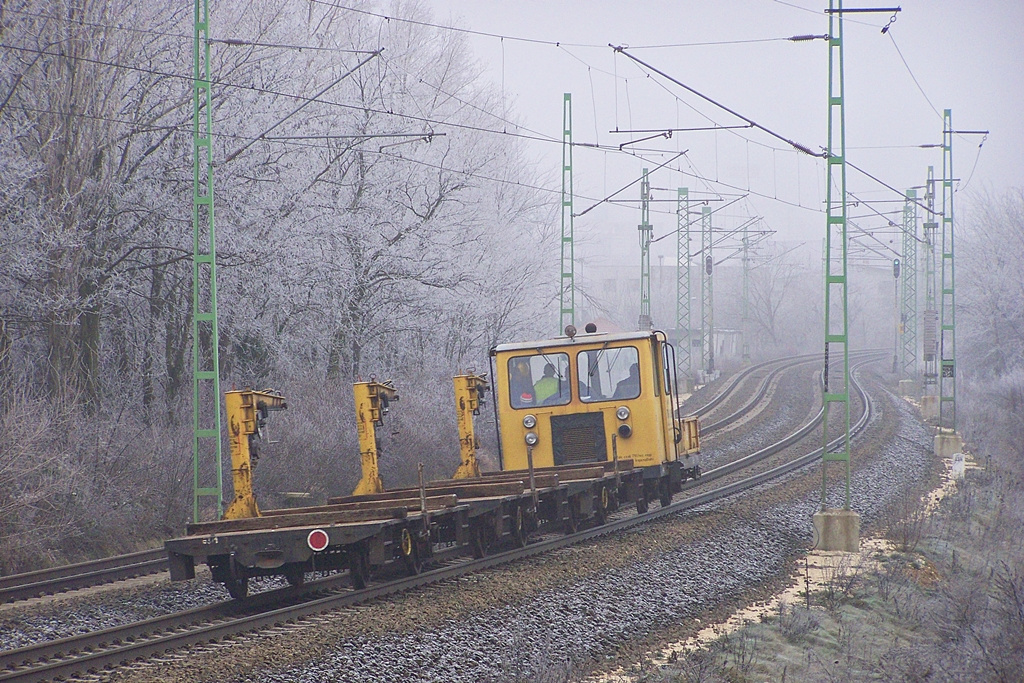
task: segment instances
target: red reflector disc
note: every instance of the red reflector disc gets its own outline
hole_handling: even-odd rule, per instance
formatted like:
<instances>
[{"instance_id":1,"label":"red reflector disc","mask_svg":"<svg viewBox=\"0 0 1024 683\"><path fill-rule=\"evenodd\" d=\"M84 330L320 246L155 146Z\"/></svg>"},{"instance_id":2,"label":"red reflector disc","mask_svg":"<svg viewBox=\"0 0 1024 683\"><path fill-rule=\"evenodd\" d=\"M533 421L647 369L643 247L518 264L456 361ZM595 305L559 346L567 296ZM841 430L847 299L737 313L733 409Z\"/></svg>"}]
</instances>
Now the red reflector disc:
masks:
<instances>
[{"instance_id":1,"label":"red reflector disc","mask_svg":"<svg viewBox=\"0 0 1024 683\"><path fill-rule=\"evenodd\" d=\"M324 550L328 545L329 541L329 537L327 533L321 529L314 529L307 535L307 544L313 551L318 552Z\"/></svg>"}]
</instances>

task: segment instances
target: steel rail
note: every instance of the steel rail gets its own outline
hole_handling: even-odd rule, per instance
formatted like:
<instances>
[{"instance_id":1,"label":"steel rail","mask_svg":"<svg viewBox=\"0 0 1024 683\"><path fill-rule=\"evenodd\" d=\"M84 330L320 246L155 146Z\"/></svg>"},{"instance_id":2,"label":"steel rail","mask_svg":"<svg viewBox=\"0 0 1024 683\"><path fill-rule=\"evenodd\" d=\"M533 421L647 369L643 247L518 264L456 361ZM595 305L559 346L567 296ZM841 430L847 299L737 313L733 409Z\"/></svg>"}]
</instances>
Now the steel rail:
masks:
<instances>
[{"instance_id":1,"label":"steel rail","mask_svg":"<svg viewBox=\"0 0 1024 683\"><path fill-rule=\"evenodd\" d=\"M800 429L774 444L748 455L704 473L701 478L691 484L684 486L684 491L706 482L715 480L756 463L793 445L815 431L822 421L823 410L819 410L815 417ZM814 451L762 473L744 479L740 483L759 479L754 485L812 463L821 456L822 447ZM850 427L851 438L859 434L867 425L873 412L870 398L864 389L851 374L851 384L862 401L862 414L856 423ZM882 355L874 355L859 362L850 371L858 371L862 366L880 360ZM843 437L839 437L829 442L830 447L837 445ZM724 489L735 485L729 483Z\"/></svg>"},{"instance_id":2,"label":"steel rail","mask_svg":"<svg viewBox=\"0 0 1024 683\"><path fill-rule=\"evenodd\" d=\"M663 508L625 517L570 535L553 537L516 549L443 567L412 576L356 590L333 594L296 604L277 607L268 611L232 618L229 612L271 604L280 605L281 600L298 598L314 590L323 590L329 584L319 581L305 585L257 594L241 606L229 601L90 634L29 646L4 653L0 660L0 681L44 681L117 666L127 662L188 646L215 641L227 637L292 622L317 614L350 606L422 586L509 563L643 524L655 519L699 507L761 484L819 461L822 448L818 449L781 465L709 491L693 495ZM820 411L811 421L786 438L745 458L707 472L702 478L684 487L691 489L785 450L813 431L821 421ZM851 384L862 400L862 414L851 430L851 436L856 436L866 427L873 412L870 397L852 373ZM854 370L878 359L873 356L855 365ZM208 622L195 627L197 620Z\"/></svg>"},{"instance_id":3,"label":"steel rail","mask_svg":"<svg viewBox=\"0 0 1024 683\"><path fill-rule=\"evenodd\" d=\"M794 368L806 363L813 362L816 358L809 358L802 360L794 360L775 369L764 378L758 392L746 403L733 413L715 422L700 427L701 434L705 435L718 430L738 420L752 410L754 406L763 400L772 381L783 371Z\"/></svg>"},{"instance_id":4,"label":"steel rail","mask_svg":"<svg viewBox=\"0 0 1024 683\"><path fill-rule=\"evenodd\" d=\"M704 416L719 405L726 400L733 391L748 377L755 372L765 368L774 364L805 357L812 358L822 354L808 354L805 356L797 356L790 358L778 358L766 361L756 365L751 366L736 374L725 388L718 394L703 405L688 414L699 418Z\"/></svg>"},{"instance_id":5,"label":"steel rail","mask_svg":"<svg viewBox=\"0 0 1024 683\"><path fill-rule=\"evenodd\" d=\"M745 404L733 413L713 423L706 425L701 425L700 431L702 435L716 431L738 420L752 410L765 396L772 380L782 372L812 362L819 361L823 358L821 354L808 354L769 361L758 366L754 366L750 371L776 362L785 362L764 378L758 392ZM851 352L851 355L877 354L881 350L868 350L864 351ZM736 387L732 385L723 395L716 397L715 402L723 398Z\"/></svg>"},{"instance_id":6,"label":"steel rail","mask_svg":"<svg viewBox=\"0 0 1024 683\"><path fill-rule=\"evenodd\" d=\"M40 596L73 590L155 573L167 570L166 552L159 548L37 571L0 577L0 603L8 603Z\"/></svg>"}]
</instances>

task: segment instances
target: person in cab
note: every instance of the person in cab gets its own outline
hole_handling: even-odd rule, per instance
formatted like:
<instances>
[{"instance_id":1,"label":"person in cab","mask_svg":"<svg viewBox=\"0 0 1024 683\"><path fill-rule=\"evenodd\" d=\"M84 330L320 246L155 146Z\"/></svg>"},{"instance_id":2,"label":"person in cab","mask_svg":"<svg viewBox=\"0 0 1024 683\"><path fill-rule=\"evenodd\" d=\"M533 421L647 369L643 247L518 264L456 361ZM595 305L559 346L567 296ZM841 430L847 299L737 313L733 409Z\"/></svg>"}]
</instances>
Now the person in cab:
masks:
<instances>
[{"instance_id":1,"label":"person in cab","mask_svg":"<svg viewBox=\"0 0 1024 683\"><path fill-rule=\"evenodd\" d=\"M534 388L534 392L537 404L542 404L553 397L561 394L561 381L556 375L556 369L553 364L548 363L544 366L542 378L535 383Z\"/></svg>"},{"instance_id":2,"label":"person in cab","mask_svg":"<svg viewBox=\"0 0 1024 683\"><path fill-rule=\"evenodd\" d=\"M613 398L618 399L636 398L640 393L639 370L637 362L630 365L628 376L624 379L617 383Z\"/></svg>"},{"instance_id":3,"label":"person in cab","mask_svg":"<svg viewBox=\"0 0 1024 683\"><path fill-rule=\"evenodd\" d=\"M514 408L523 408L535 404L535 394L534 384L531 377L531 372L529 360L522 359L514 361L513 370L510 374L510 389L511 401Z\"/></svg>"}]
</instances>

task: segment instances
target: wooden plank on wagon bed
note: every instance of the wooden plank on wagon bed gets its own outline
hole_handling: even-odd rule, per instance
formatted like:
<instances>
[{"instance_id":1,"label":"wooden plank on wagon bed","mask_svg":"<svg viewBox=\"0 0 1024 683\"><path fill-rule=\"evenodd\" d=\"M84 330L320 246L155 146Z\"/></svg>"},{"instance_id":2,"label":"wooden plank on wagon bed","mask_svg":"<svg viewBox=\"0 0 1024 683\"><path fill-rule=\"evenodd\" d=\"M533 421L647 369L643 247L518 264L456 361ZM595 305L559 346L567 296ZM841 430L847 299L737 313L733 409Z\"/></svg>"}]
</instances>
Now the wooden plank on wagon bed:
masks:
<instances>
[{"instance_id":1,"label":"wooden plank on wagon bed","mask_svg":"<svg viewBox=\"0 0 1024 683\"><path fill-rule=\"evenodd\" d=\"M563 481L575 480L581 478L581 473L584 475L582 478L600 478L606 470L601 463L584 463L586 464L564 465L547 468L541 468L535 469L535 477L544 476L557 475ZM518 475L528 481L528 470L516 470L509 473ZM599 472L595 476L594 472Z\"/></svg>"},{"instance_id":2,"label":"wooden plank on wagon bed","mask_svg":"<svg viewBox=\"0 0 1024 683\"><path fill-rule=\"evenodd\" d=\"M404 507L379 507L374 509L354 510L345 510L288 515L281 515L189 524L186 531L190 535L201 535L241 531L268 530L291 527L318 526L388 519L402 519L408 516L408 509Z\"/></svg>"},{"instance_id":3,"label":"wooden plank on wagon bed","mask_svg":"<svg viewBox=\"0 0 1024 683\"><path fill-rule=\"evenodd\" d=\"M500 473L502 476L488 476L485 478L474 478L453 480L437 485L450 486L461 486L469 484L489 484L512 481L522 481L529 484L529 474L527 469L522 471L514 471L506 473ZM559 484L558 477L556 472L551 472L541 473L535 470L535 481L538 488L556 487ZM434 486L436 482L431 482L429 486Z\"/></svg>"},{"instance_id":4,"label":"wooden plank on wagon bed","mask_svg":"<svg viewBox=\"0 0 1024 683\"><path fill-rule=\"evenodd\" d=\"M501 509L504 504L516 502L522 500L522 495L514 496L502 496L471 498L464 499L462 502L468 507L468 516L472 518Z\"/></svg>"},{"instance_id":5,"label":"wooden plank on wagon bed","mask_svg":"<svg viewBox=\"0 0 1024 683\"><path fill-rule=\"evenodd\" d=\"M497 476L477 477L454 479L433 480L426 484L427 489L436 488L443 488L455 486L463 486L473 484L492 484L504 481L514 481L523 480L529 475L524 476L525 471L519 471L515 472L500 472Z\"/></svg>"},{"instance_id":6,"label":"wooden plank on wagon bed","mask_svg":"<svg viewBox=\"0 0 1024 683\"><path fill-rule=\"evenodd\" d=\"M598 467L602 468L606 472L614 472L615 467L613 461L602 461L596 462L582 463L539 468L534 468L535 476L550 474L556 474L569 473L581 470L590 470ZM620 473L634 469L632 459L628 460L620 460L618 469ZM528 477L528 470L510 470L499 474L515 476L523 476ZM494 476L491 472L483 474L489 479Z\"/></svg>"},{"instance_id":7,"label":"wooden plank on wagon bed","mask_svg":"<svg viewBox=\"0 0 1024 683\"><path fill-rule=\"evenodd\" d=\"M436 487L431 486L425 488L427 496L454 495L460 498L471 498L521 494L526 486L523 481L519 480L493 483L476 480L457 480L459 484ZM353 502L361 500L387 500L419 494L419 488L410 488L379 494L372 494L364 496L353 496L335 497L328 500L329 505Z\"/></svg>"},{"instance_id":8,"label":"wooden plank on wagon bed","mask_svg":"<svg viewBox=\"0 0 1024 683\"><path fill-rule=\"evenodd\" d=\"M527 487L527 485L522 479L518 480L501 481L493 483L476 480L457 480L461 483L429 488L426 491L436 494L452 494L457 495L459 499L498 496L520 495Z\"/></svg>"},{"instance_id":9,"label":"wooden plank on wagon bed","mask_svg":"<svg viewBox=\"0 0 1024 683\"><path fill-rule=\"evenodd\" d=\"M331 504L298 508L286 508L261 511L263 517L320 512L327 512L345 510L378 509L382 507L405 507L411 511L419 511L421 499L418 496L380 501L376 500L361 500L349 503ZM437 510L456 505L458 500L456 495L444 495L442 496L428 496L426 501L428 510Z\"/></svg>"},{"instance_id":10,"label":"wooden plank on wagon bed","mask_svg":"<svg viewBox=\"0 0 1024 683\"><path fill-rule=\"evenodd\" d=\"M566 469L568 470L558 472L559 477L562 482L583 480L590 479L600 479L604 478L606 471L602 465L598 465L590 467Z\"/></svg>"},{"instance_id":11,"label":"wooden plank on wagon bed","mask_svg":"<svg viewBox=\"0 0 1024 683\"><path fill-rule=\"evenodd\" d=\"M402 488L382 493L329 497L327 503L329 506L353 503L377 502L390 501L393 503L411 498L415 498L418 502L420 492L418 488ZM427 491L428 497L436 497L438 494Z\"/></svg>"}]
</instances>

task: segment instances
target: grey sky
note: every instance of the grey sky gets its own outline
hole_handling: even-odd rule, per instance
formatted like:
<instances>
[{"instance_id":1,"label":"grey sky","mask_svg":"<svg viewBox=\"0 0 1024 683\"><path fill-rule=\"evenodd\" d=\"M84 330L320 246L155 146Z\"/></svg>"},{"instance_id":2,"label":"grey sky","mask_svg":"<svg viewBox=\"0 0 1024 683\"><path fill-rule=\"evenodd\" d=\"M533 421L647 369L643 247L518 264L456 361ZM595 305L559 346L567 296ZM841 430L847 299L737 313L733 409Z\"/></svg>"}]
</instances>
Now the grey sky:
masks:
<instances>
[{"instance_id":1,"label":"grey sky","mask_svg":"<svg viewBox=\"0 0 1024 683\"><path fill-rule=\"evenodd\" d=\"M575 141L618 145L632 136L610 134L610 129L678 127L740 122L660 78L650 78L623 56L614 56L607 43L629 45L636 56L752 119L815 150L826 144L827 45L822 41L795 43L783 40L720 45L644 48L653 45L758 40L827 32L826 0L689 2L517 2L429 0L437 21L479 31L562 42L560 47L471 35L467 40L488 76L503 90L521 125L556 139L560 137L562 92L573 93ZM1024 111L1024 3L1016 1L908 0L887 36L879 32L890 15L859 16L845 22L848 159L901 190L923 183L929 163L941 176L942 151L914 146L942 142L941 110L951 108L954 128L992 130L978 158L979 136L954 139L954 176L966 181L978 159L972 180L958 198L957 209L968 207L971 191L1024 185L1024 132L1020 112ZM729 193L752 190L748 199L723 212L721 223L728 227L756 214L783 239L820 239L823 233L823 163L791 151L785 144L757 131L678 133L672 138L644 144L670 151L688 149L687 161L672 165L726 184L707 183L666 168L653 177L652 186ZM649 163L621 154L575 148L576 212L638 176L643 166L653 167L672 156L646 152ZM635 248L639 209L633 204L598 209L577 220L577 233L589 242L582 253L629 255ZM899 196L851 170L848 188L863 200L885 200L874 207L884 212L900 209ZM559 144L536 142L528 146L549 187L559 188ZM657 203L652 217L656 237L675 227L674 203ZM674 257L674 244L667 238L653 253ZM885 224L878 216L856 220L868 229ZM937 114L914 83L895 46L899 49ZM635 185L618 197L636 201L640 191ZM847 7L884 6L897 3L846 2ZM675 192L655 191L655 199L674 201ZM870 216L872 211L853 206L851 216ZM571 43L595 47L565 47Z\"/></svg>"}]
</instances>

